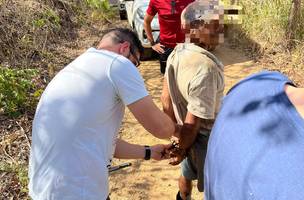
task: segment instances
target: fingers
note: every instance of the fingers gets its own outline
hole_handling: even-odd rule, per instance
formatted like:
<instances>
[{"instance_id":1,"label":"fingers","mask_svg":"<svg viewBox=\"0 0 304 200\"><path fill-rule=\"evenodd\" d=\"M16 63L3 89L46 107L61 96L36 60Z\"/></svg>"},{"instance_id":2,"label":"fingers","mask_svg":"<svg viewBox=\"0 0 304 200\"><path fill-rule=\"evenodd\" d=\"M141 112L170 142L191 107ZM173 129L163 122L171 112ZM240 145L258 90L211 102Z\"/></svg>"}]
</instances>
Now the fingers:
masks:
<instances>
[{"instance_id":1,"label":"fingers","mask_svg":"<svg viewBox=\"0 0 304 200\"><path fill-rule=\"evenodd\" d=\"M170 159L169 162L169 164L173 165L177 165L184 159L186 154L185 150L178 148L173 144L171 143L167 144L159 144L152 146L151 147L151 158L155 160L161 160Z\"/></svg>"},{"instance_id":2,"label":"fingers","mask_svg":"<svg viewBox=\"0 0 304 200\"><path fill-rule=\"evenodd\" d=\"M169 159L169 164L172 165L177 165L181 163L183 159L182 159L179 157L173 157Z\"/></svg>"},{"instance_id":3,"label":"fingers","mask_svg":"<svg viewBox=\"0 0 304 200\"><path fill-rule=\"evenodd\" d=\"M178 141L174 140L170 140L172 141L171 145L172 143L171 147L168 148L170 160L169 159L169 164L173 165L177 165L184 159L186 155L186 151L183 149L179 148L179 144Z\"/></svg>"},{"instance_id":4,"label":"fingers","mask_svg":"<svg viewBox=\"0 0 304 200\"><path fill-rule=\"evenodd\" d=\"M158 43L152 46L152 48L153 50L160 54L164 53L165 52L163 48L164 46L159 43Z\"/></svg>"},{"instance_id":5,"label":"fingers","mask_svg":"<svg viewBox=\"0 0 304 200\"><path fill-rule=\"evenodd\" d=\"M168 144L163 144L164 148L165 149L169 149L171 146L172 148L172 144L170 143Z\"/></svg>"},{"instance_id":6,"label":"fingers","mask_svg":"<svg viewBox=\"0 0 304 200\"><path fill-rule=\"evenodd\" d=\"M167 149L172 145L170 144L156 144L158 145L151 146L151 158L153 158L155 160L160 160L169 159L169 153Z\"/></svg>"}]
</instances>

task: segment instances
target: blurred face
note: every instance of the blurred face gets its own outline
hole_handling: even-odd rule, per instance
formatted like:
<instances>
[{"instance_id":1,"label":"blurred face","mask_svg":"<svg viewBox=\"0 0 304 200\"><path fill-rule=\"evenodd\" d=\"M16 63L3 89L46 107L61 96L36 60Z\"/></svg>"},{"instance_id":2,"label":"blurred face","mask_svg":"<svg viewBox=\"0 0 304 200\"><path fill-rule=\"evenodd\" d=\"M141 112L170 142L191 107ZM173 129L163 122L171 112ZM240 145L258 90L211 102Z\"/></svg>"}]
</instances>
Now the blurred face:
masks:
<instances>
[{"instance_id":1,"label":"blurred face","mask_svg":"<svg viewBox=\"0 0 304 200\"><path fill-rule=\"evenodd\" d=\"M218 44L223 42L223 35L224 31L223 24L219 24L219 20L212 20L208 22L206 22L202 20L196 20L192 22L191 21L190 25L186 28L186 41L197 44L198 45L207 47L207 51L215 48Z\"/></svg>"},{"instance_id":2,"label":"blurred face","mask_svg":"<svg viewBox=\"0 0 304 200\"><path fill-rule=\"evenodd\" d=\"M201 36L201 41L207 45L212 46L217 46L220 42L220 35L223 34L223 25L220 25L218 20L213 20L209 22L211 23L205 23L202 29L203 34Z\"/></svg>"}]
</instances>

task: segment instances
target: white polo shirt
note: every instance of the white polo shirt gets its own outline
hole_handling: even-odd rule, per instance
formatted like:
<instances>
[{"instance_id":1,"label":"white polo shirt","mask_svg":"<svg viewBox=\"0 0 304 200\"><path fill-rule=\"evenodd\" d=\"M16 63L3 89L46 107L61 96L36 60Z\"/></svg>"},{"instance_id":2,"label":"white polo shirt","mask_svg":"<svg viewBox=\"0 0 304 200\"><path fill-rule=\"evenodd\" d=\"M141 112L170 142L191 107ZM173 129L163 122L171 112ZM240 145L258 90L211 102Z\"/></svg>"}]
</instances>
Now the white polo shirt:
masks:
<instances>
[{"instance_id":1,"label":"white polo shirt","mask_svg":"<svg viewBox=\"0 0 304 200\"><path fill-rule=\"evenodd\" d=\"M104 200L108 195L108 171L107 166L113 157L117 135L123 118L125 105L128 105L148 95L144 85L144 82L135 66L129 60L124 57L109 51L91 48L80 56L57 74L44 91L37 108L33 123L32 138L32 144L29 168L29 175L30 181L29 186L30 196L35 200Z\"/></svg>"}]
</instances>

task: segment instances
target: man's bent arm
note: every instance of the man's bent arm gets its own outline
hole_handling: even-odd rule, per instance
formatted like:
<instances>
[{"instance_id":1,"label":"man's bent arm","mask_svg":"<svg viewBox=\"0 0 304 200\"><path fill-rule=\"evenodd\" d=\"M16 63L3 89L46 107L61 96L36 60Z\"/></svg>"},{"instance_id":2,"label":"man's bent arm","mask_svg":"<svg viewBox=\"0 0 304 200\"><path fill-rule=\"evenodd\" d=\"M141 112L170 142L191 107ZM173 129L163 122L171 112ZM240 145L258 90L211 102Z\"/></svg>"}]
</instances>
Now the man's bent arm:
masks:
<instances>
[{"instance_id":1,"label":"man's bent arm","mask_svg":"<svg viewBox=\"0 0 304 200\"><path fill-rule=\"evenodd\" d=\"M164 53L163 45L162 45L159 43L155 43L152 33L151 23L153 19L154 16L152 16L147 13L146 14L144 20L144 27L147 37L151 44L152 49L155 51L160 54Z\"/></svg>"},{"instance_id":2,"label":"man's bent arm","mask_svg":"<svg viewBox=\"0 0 304 200\"><path fill-rule=\"evenodd\" d=\"M145 150L144 146L141 145L131 144L123 140L119 139L118 138L116 145L114 157L116 158L123 159L143 159L145 155Z\"/></svg>"},{"instance_id":3,"label":"man's bent arm","mask_svg":"<svg viewBox=\"0 0 304 200\"><path fill-rule=\"evenodd\" d=\"M163 107L163 111L175 122L176 122L176 118L175 117L172 103L171 98L169 92L169 90L166 78L164 78L163 87L161 98L162 105Z\"/></svg>"},{"instance_id":4,"label":"man's bent arm","mask_svg":"<svg viewBox=\"0 0 304 200\"><path fill-rule=\"evenodd\" d=\"M131 144L123 140L119 139L118 139L116 143L115 154L114 152L114 157L120 159L144 159L146 150L145 151L145 146L141 145L133 144ZM165 150L165 149L169 148L170 144L164 145L166 144L158 144L150 147L150 158L151 158L155 160L161 160L167 158L165 157L164 157L163 153Z\"/></svg>"},{"instance_id":5,"label":"man's bent arm","mask_svg":"<svg viewBox=\"0 0 304 200\"><path fill-rule=\"evenodd\" d=\"M200 127L200 124L201 118L197 117L189 112L188 111L183 125L180 132L179 139L179 144L181 149L188 149L193 144L195 140Z\"/></svg>"},{"instance_id":6,"label":"man's bent arm","mask_svg":"<svg viewBox=\"0 0 304 200\"><path fill-rule=\"evenodd\" d=\"M154 17L155 16L152 16L146 13L146 14L144 18L144 29L146 33L147 37L147 38L150 42L152 46L153 46L155 42L153 38L152 31L151 23Z\"/></svg>"},{"instance_id":7,"label":"man's bent arm","mask_svg":"<svg viewBox=\"0 0 304 200\"><path fill-rule=\"evenodd\" d=\"M145 97L129 105L128 106L128 107L132 113L141 125L149 132L156 137L162 139L170 138L174 133L175 131L175 123L164 113L155 105L150 95Z\"/></svg>"}]
</instances>

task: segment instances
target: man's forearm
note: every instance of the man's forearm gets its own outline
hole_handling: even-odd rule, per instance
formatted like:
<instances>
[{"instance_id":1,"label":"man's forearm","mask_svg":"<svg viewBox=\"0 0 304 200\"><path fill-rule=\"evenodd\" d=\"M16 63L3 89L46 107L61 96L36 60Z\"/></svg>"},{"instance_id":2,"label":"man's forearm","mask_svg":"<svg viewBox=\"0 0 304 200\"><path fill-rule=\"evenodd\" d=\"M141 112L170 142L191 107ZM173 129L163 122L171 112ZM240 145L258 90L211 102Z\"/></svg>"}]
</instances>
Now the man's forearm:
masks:
<instances>
[{"instance_id":1,"label":"man's forearm","mask_svg":"<svg viewBox=\"0 0 304 200\"><path fill-rule=\"evenodd\" d=\"M151 25L150 24L146 26L148 27L145 28L145 33L146 31L147 38L151 44L152 45L156 44L155 43L154 39L153 38Z\"/></svg>"},{"instance_id":2,"label":"man's forearm","mask_svg":"<svg viewBox=\"0 0 304 200\"><path fill-rule=\"evenodd\" d=\"M172 145L170 144L158 144L150 146L145 146L141 145L131 144L123 140L119 139L118 138L116 145L114 157L116 158L123 159L142 159L149 160L150 158L156 160L161 160L165 158L166 158L165 153L165 149L167 149Z\"/></svg>"},{"instance_id":3,"label":"man's forearm","mask_svg":"<svg viewBox=\"0 0 304 200\"><path fill-rule=\"evenodd\" d=\"M191 147L195 140L197 136L197 134L199 130L199 127L196 123L195 125L191 124L186 124L185 122L181 128L179 136L179 144L181 149L185 149L185 150Z\"/></svg>"},{"instance_id":4,"label":"man's forearm","mask_svg":"<svg viewBox=\"0 0 304 200\"><path fill-rule=\"evenodd\" d=\"M180 148L185 149L185 150L189 148L193 144L195 140L200 127L201 121L201 119L195 116L189 112L188 111L182 127L181 128L179 134L179 140Z\"/></svg>"},{"instance_id":5,"label":"man's forearm","mask_svg":"<svg viewBox=\"0 0 304 200\"><path fill-rule=\"evenodd\" d=\"M176 124L176 119L174 113L173 107L171 103L167 101L167 102L162 101L163 109L164 113L166 113Z\"/></svg>"},{"instance_id":6,"label":"man's forearm","mask_svg":"<svg viewBox=\"0 0 304 200\"><path fill-rule=\"evenodd\" d=\"M148 20L144 20L144 26L145 32L147 36L147 38L151 44L152 45L154 45L155 42L153 38L152 31L151 23L150 19Z\"/></svg>"},{"instance_id":7,"label":"man's forearm","mask_svg":"<svg viewBox=\"0 0 304 200\"><path fill-rule=\"evenodd\" d=\"M115 158L124 159L143 159L145 155L145 150L144 146L141 145L131 144L123 140L119 139L118 138L116 145L116 147L114 156Z\"/></svg>"},{"instance_id":8,"label":"man's forearm","mask_svg":"<svg viewBox=\"0 0 304 200\"><path fill-rule=\"evenodd\" d=\"M175 128L175 123L164 113L155 105L151 97L147 96L138 101L133 103L133 104L128 105L128 107L138 121L145 129L156 137L163 139L169 138L174 134Z\"/></svg>"},{"instance_id":9,"label":"man's forearm","mask_svg":"<svg viewBox=\"0 0 304 200\"><path fill-rule=\"evenodd\" d=\"M166 78L164 78L163 88L162 91L161 100L163 108L163 111L175 122L176 122L176 118L175 117L172 103L171 98L169 92L168 86Z\"/></svg>"}]
</instances>

